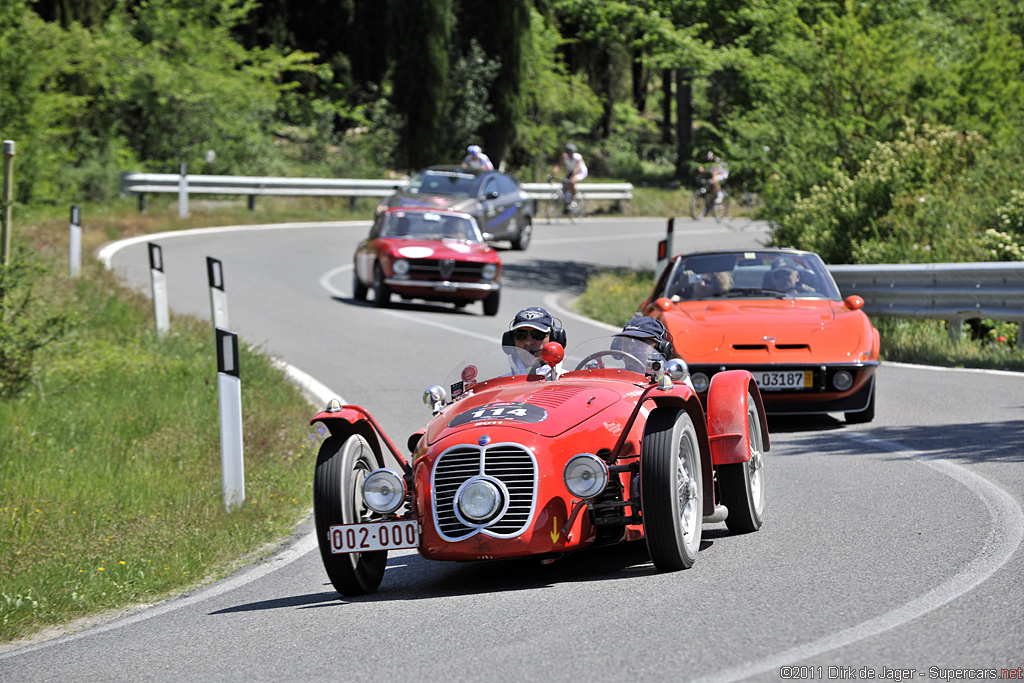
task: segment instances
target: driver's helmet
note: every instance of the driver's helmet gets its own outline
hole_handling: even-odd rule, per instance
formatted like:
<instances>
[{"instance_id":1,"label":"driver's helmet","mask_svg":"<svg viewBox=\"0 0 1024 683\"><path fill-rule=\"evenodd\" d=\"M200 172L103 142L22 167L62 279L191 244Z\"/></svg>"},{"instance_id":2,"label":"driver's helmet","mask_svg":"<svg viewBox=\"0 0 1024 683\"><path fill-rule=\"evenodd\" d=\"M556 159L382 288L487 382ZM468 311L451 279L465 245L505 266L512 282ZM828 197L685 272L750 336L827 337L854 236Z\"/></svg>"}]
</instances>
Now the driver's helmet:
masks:
<instances>
[{"instance_id":1,"label":"driver's helmet","mask_svg":"<svg viewBox=\"0 0 1024 683\"><path fill-rule=\"evenodd\" d=\"M671 335L659 320L645 316L637 316L628 321L624 326L622 331L615 335L612 344L612 349L626 352L643 362L649 373L656 373L662 370L666 361L673 356L673 349Z\"/></svg>"},{"instance_id":2,"label":"driver's helmet","mask_svg":"<svg viewBox=\"0 0 1024 683\"><path fill-rule=\"evenodd\" d=\"M572 143L568 143L565 147L565 153L571 155L575 154L577 151L577 146Z\"/></svg>"},{"instance_id":3,"label":"driver's helmet","mask_svg":"<svg viewBox=\"0 0 1024 683\"><path fill-rule=\"evenodd\" d=\"M480 146L475 144L471 145L467 148L468 153L472 155L477 155L481 154L482 150Z\"/></svg>"}]
</instances>

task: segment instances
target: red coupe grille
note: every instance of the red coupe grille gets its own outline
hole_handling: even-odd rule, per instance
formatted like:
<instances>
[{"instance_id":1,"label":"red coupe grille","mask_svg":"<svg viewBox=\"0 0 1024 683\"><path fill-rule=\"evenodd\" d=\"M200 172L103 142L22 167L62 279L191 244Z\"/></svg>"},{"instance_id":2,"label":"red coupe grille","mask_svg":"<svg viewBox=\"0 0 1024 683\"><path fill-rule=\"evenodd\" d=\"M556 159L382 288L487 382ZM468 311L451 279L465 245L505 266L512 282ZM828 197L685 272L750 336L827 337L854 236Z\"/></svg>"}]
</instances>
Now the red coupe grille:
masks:
<instances>
[{"instance_id":1,"label":"red coupe grille","mask_svg":"<svg viewBox=\"0 0 1024 683\"><path fill-rule=\"evenodd\" d=\"M412 259L408 261L410 266L409 274L412 279L433 280L440 278L448 280L474 282L481 279L483 264L467 262L444 263L444 260L432 259Z\"/></svg>"}]
</instances>

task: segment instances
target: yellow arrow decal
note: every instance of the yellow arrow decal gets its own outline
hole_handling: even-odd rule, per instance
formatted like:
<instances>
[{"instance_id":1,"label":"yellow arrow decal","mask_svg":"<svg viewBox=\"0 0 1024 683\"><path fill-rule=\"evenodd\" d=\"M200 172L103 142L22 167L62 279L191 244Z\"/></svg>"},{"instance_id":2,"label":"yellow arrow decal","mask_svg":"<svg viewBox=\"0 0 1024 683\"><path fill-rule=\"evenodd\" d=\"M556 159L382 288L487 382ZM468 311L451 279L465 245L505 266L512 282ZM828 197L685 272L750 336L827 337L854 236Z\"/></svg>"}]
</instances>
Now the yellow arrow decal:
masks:
<instances>
[{"instance_id":1,"label":"yellow arrow decal","mask_svg":"<svg viewBox=\"0 0 1024 683\"><path fill-rule=\"evenodd\" d=\"M553 519L553 530L550 535L553 543L556 543L560 537L560 533L558 529L558 522L557 517Z\"/></svg>"}]
</instances>

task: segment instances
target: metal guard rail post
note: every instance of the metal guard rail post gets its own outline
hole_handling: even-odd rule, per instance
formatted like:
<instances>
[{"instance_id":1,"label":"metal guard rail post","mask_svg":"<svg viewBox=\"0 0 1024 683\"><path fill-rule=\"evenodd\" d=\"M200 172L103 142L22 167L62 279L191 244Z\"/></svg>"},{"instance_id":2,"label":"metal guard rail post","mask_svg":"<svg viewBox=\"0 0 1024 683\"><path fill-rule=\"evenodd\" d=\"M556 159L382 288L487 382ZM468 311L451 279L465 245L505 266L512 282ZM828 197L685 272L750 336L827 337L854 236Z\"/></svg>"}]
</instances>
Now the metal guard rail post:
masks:
<instances>
[{"instance_id":1,"label":"metal guard rail post","mask_svg":"<svg viewBox=\"0 0 1024 683\"><path fill-rule=\"evenodd\" d=\"M828 267L844 297L855 293L865 300L864 311L869 315L906 318L947 320L949 339L959 342L963 321L983 318L1019 322L1017 349L1024 348L1024 262L983 262L974 263L896 264L870 265L834 265Z\"/></svg>"},{"instance_id":2,"label":"metal guard rail post","mask_svg":"<svg viewBox=\"0 0 1024 683\"><path fill-rule=\"evenodd\" d=\"M249 196L249 209L254 210L256 195L291 196L350 196L353 211L357 199L361 197L385 198L405 186L408 181L399 179L335 179L233 176L186 174L186 194L245 195ZM144 212L146 193L180 193L182 175L178 174L123 172L120 179L120 192L122 196L138 195L139 199L139 210ZM612 200L622 213L622 201L632 199L632 185L628 183L583 183L578 186L578 192L588 200ZM555 199L561 186L553 183L523 183L522 186L536 206L539 201Z\"/></svg>"}]
</instances>

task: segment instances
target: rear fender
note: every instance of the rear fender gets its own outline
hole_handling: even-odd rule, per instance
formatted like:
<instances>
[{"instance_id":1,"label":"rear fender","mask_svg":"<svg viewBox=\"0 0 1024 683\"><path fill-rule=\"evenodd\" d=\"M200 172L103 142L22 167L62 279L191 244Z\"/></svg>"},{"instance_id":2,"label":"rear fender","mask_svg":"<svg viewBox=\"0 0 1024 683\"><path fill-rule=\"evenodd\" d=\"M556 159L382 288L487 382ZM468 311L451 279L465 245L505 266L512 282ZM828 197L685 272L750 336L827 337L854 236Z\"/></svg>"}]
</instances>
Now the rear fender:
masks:
<instances>
[{"instance_id":1,"label":"rear fender","mask_svg":"<svg viewBox=\"0 0 1024 683\"><path fill-rule=\"evenodd\" d=\"M748 399L752 396L757 406L764 452L770 448L766 417L760 394L753 376L747 370L733 370L717 373L712 377L707 396L707 428L711 449L712 462L716 465L740 463L750 460L750 446L747 428Z\"/></svg>"}]
</instances>

